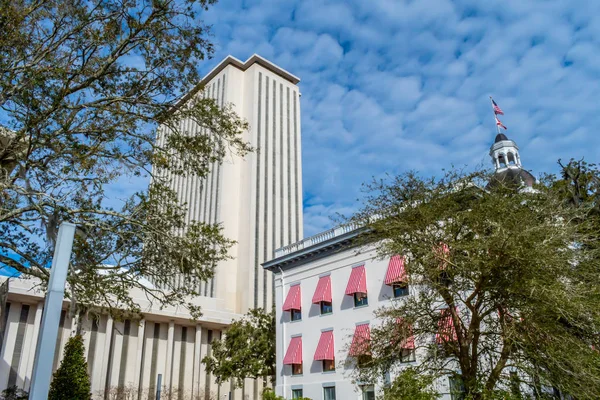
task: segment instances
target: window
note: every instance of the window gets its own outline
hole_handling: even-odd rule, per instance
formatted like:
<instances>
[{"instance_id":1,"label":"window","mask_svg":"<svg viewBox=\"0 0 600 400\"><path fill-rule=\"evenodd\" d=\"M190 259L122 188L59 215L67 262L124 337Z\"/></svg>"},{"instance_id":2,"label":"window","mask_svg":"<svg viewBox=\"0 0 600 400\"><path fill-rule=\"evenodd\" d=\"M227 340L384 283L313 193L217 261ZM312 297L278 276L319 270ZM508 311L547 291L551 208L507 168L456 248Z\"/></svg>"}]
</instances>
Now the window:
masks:
<instances>
[{"instance_id":1,"label":"window","mask_svg":"<svg viewBox=\"0 0 600 400\"><path fill-rule=\"evenodd\" d=\"M415 353L415 349L407 348L403 348L401 351L401 362L404 363L413 362L416 360Z\"/></svg>"},{"instance_id":2,"label":"window","mask_svg":"<svg viewBox=\"0 0 600 400\"><path fill-rule=\"evenodd\" d=\"M292 400L299 399L303 398L303 390L301 389L292 389L292 393L291 391L292 396Z\"/></svg>"},{"instance_id":3,"label":"window","mask_svg":"<svg viewBox=\"0 0 600 400\"><path fill-rule=\"evenodd\" d=\"M362 400L375 400L375 393L374 386L372 385L364 385L366 386L362 386Z\"/></svg>"},{"instance_id":4,"label":"window","mask_svg":"<svg viewBox=\"0 0 600 400\"><path fill-rule=\"evenodd\" d=\"M408 284L403 282L400 283L394 284L393 285L393 293L395 298L396 298L409 295L409 291Z\"/></svg>"},{"instance_id":5,"label":"window","mask_svg":"<svg viewBox=\"0 0 600 400\"><path fill-rule=\"evenodd\" d=\"M301 364L292 364L292 375L302 375L303 373L303 365Z\"/></svg>"},{"instance_id":6,"label":"window","mask_svg":"<svg viewBox=\"0 0 600 400\"><path fill-rule=\"evenodd\" d=\"M323 372L326 372L335 371L335 360L322 360L322 368Z\"/></svg>"},{"instance_id":7,"label":"window","mask_svg":"<svg viewBox=\"0 0 600 400\"><path fill-rule=\"evenodd\" d=\"M364 306L368 305L368 298L366 293L354 293L354 305L355 307Z\"/></svg>"},{"instance_id":8,"label":"window","mask_svg":"<svg viewBox=\"0 0 600 400\"><path fill-rule=\"evenodd\" d=\"M292 309L291 312L291 321L297 321L302 319L301 315L301 311L299 310Z\"/></svg>"},{"instance_id":9,"label":"window","mask_svg":"<svg viewBox=\"0 0 600 400\"><path fill-rule=\"evenodd\" d=\"M324 387L323 390L323 399L326 400L336 400L335 386L331 387Z\"/></svg>"},{"instance_id":10,"label":"window","mask_svg":"<svg viewBox=\"0 0 600 400\"><path fill-rule=\"evenodd\" d=\"M324 301L320 302L320 307L321 315L329 314L332 313L332 302L329 302Z\"/></svg>"},{"instance_id":11,"label":"window","mask_svg":"<svg viewBox=\"0 0 600 400\"><path fill-rule=\"evenodd\" d=\"M460 376L454 376L449 378L449 382L451 399L454 400L464 400L465 398L465 390L464 385Z\"/></svg>"}]
</instances>

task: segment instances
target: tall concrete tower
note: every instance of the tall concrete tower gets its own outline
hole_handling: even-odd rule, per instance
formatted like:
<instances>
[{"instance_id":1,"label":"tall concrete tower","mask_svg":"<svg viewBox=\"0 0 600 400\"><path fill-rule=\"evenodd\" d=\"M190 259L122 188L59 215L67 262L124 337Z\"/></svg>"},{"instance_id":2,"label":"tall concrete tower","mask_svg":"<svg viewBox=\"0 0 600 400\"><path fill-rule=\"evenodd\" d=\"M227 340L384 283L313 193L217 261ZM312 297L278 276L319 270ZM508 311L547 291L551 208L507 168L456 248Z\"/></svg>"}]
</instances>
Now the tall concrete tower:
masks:
<instances>
[{"instance_id":1,"label":"tall concrete tower","mask_svg":"<svg viewBox=\"0 0 600 400\"><path fill-rule=\"evenodd\" d=\"M214 163L207 178L187 177L173 177L171 184L178 193L180 201L188 203L188 220L223 223L225 236L238 242L231 251L232 259L218 265L213 280L201 286L203 296L217 298L227 311L244 314L249 308L260 307L270 309L273 297L273 284L271 274L263 270L261 263L271 258L275 249L302 239L303 234L300 107L297 77L257 55L253 55L244 63L230 55L213 69L188 96L210 96L221 106L232 104L238 115L249 122L250 128L243 138L254 147L255 151L244 158L229 155L220 163ZM201 134L198 127L185 120L181 124L192 134Z\"/></svg>"}]
</instances>

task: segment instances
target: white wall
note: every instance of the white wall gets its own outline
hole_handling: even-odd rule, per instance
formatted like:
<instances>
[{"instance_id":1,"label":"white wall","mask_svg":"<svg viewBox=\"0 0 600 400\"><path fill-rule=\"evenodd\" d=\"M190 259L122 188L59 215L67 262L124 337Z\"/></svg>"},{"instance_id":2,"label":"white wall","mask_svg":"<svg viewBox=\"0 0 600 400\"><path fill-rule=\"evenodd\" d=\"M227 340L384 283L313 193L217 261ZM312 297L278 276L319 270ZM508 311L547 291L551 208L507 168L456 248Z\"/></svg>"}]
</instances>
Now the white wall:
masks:
<instances>
[{"instance_id":1,"label":"white wall","mask_svg":"<svg viewBox=\"0 0 600 400\"><path fill-rule=\"evenodd\" d=\"M336 388L336 398L345 400L362 399L360 389L351 382L355 359L348 356L349 347L357 324L369 322L371 328L379 323L374 316L374 311L395 301L403 301L403 298L394 299L392 287L384 284L389 258L376 259L374 251L361 250L359 255L356 248L331 254L275 274L276 296L277 376L276 393L291 399L291 389L302 388L304 396L316 400L323 400L323 387L334 384ZM336 357L336 372L322 372L321 362L313 360L322 330L334 329L334 345ZM354 307L353 297L345 294L352 267L365 264L368 299L368 306ZM331 281L333 313L321 316L319 305L310 304L320 276L330 273ZM292 377L291 366L283 366L283 360L292 336L302 335L303 355L303 375ZM302 308L302 321L290 321L290 313L281 310L291 284L301 284ZM442 379L436 385L438 391L443 394L441 399L450 399L447 379ZM416 362L404 364L408 366L418 363L420 355L417 348ZM415 288L410 287L410 294L415 293Z\"/></svg>"}]
</instances>

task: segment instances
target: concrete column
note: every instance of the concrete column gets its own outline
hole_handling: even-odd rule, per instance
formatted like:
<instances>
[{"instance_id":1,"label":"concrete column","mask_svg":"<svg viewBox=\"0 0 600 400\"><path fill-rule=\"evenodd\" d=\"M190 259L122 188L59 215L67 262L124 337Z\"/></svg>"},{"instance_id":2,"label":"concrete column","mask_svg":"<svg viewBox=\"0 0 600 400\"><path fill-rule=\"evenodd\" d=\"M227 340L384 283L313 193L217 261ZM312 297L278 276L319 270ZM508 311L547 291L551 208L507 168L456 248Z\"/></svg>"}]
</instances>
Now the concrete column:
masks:
<instances>
[{"instance_id":1,"label":"concrete column","mask_svg":"<svg viewBox=\"0 0 600 400\"><path fill-rule=\"evenodd\" d=\"M166 364L164 382L165 387L170 391L171 389L172 375L172 371L174 347L174 325L175 327L174 321L170 321L168 326L167 349Z\"/></svg>"},{"instance_id":2,"label":"concrete column","mask_svg":"<svg viewBox=\"0 0 600 400\"><path fill-rule=\"evenodd\" d=\"M28 358L25 371L24 391L30 391L31 378L33 373L33 367L37 342L40 329L43 309L43 302L39 302L36 306L33 328L31 334L25 344L27 350ZM60 351L60 349L56 349L55 351Z\"/></svg>"},{"instance_id":3,"label":"concrete column","mask_svg":"<svg viewBox=\"0 0 600 400\"><path fill-rule=\"evenodd\" d=\"M108 370L109 370L109 363L111 359L110 354L110 348L113 331L113 319L109 314L107 318L105 340L103 345L102 354L102 366L101 370L100 383L99 387L104 387L106 382ZM99 355L97 351L96 354Z\"/></svg>"},{"instance_id":4,"label":"concrete column","mask_svg":"<svg viewBox=\"0 0 600 400\"><path fill-rule=\"evenodd\" d=\"M135 388L139 388L140 382L140 378L142 371L142 362L144 345L145 337L145 320L141 320L139 324L138 331L138 337L137 344L136 357L134 371L134 380L133 385Z\"/></svg>"},{"instance_id":5,"label":"concrete column","mask_svg":"<svg viewBox=\"0 0 600 400\"><path fill-rule=\"evenodd\" d=\"M199 323L196 327L195 339L194 352L193 376L192 399L201 396L200 389L200 378L201 356L201 343L202 327Z\"/></svg>"}]
</instances>

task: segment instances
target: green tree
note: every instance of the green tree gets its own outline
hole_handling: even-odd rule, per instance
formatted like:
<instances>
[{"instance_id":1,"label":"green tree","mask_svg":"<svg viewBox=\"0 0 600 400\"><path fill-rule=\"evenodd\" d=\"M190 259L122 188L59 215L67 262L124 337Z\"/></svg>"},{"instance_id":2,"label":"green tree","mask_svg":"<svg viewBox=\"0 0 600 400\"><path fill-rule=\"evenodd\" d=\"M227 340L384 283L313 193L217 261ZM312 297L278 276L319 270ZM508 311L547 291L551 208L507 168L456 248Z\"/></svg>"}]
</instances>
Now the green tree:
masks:
<instances>
[{"instance_id":1,"label":"green tree","mask_svg":"<svg viewBox=\"0 0 600 400\"><path fill-rule=\"evenodd\" d=\"M274 312L266 313L261 308L250 310L245 317L232 323L225 333L225 339L213 341L211 354L205 357L202 361L206 366L207 371L213 374L219 384L233 378L235 386L241 386L245 378L275 378L275 323Z\"/></svg>"},{"instance_id":2,"label":"green tree","mask_svg":"<svg viewBox=\"0 0 600 400\"><path fill-rule=\"evenodd\" d=\"M474 400L506 397L505 388L514 388L512 396L518 399L520 386L529 386L538 398L543 396L543 388L554 388L582 400L600 398L600 355L598 351L600 324L600 269L596 250L584 244L593 242L597 233L590 229L591 219L586 217L593 207L573 207L558 188L569 185L550 175L529 191L510 184L487 185L492 177L485 172L465 173L450 170L440 179L425 179L412 172L367 185L364 207L348 221L365 227L361 245L375 247L381 258L396 254L405 255L411 295L376 311L383 324L372 329L373 362L367 367L356 370L360 381L377 381L387 371L402 371L401 350L407 336L414 336L420 363L415 369L417 373L437 378L454 376L460 379L467 397Z\"/></svg>"},{"instance_id":3,"label":"green tree","mask_svg":"<svg viewBox=\"0 0 600 400\"><path fill-rule=\"evenodd\" d=\"M68 340L65 346L63 359L59 367L53 376L48 397L49 400L80 400L91 399L91 388L89 376L87 370L87 364L84 354L85 349L82 336L76 335Z\"/></svg>"},{"instance_id":4,"label":"green tree","mask_svg":"<svg viewBox=\"0 0 600 400\"><path fill-rule=\"evenodd\" d=\"M439 394L433 388L433 383L434 379L429 375L415 371L413 368L406 368L399 373L391 384L383 387L383 394L380 398L380 400L436 400L439 398Z\"/></svg>"},{"instance_id":5,"label":"green tree","mask_svg":"<svg viewBox=\"0 0 600 400\"><path fill-rule=\"evenodd\" d=\"M195 316L200 312L185 300L199 294L199 283L212 277L214 264L225 258L230 244L217 224L193 222L186 224L186 206L178 203L176 193L169 189L168 181L177 176L202 178L230 152L243 156L250 149L240 136L248 127L227 104L218 104L202 93L197 68L214 51L201 15L216 0L128 0L124 1L36 0L0 0L0 117L4 125L0 133L0 265L11 267L24 276L39 278L45 285L58 226L63 221L75 222L81 230L75 241L67 295L73 304L96 305L115 310L140 311L129 294L133 288L145 292L146 297L162 306L187 304ZM142 187L130 197L118 194L125 186L131 186L130 179L136 179ZM153 288L138 279L141 275L156 283ZM193 124L181 124L182 119L190 120Z\"/></svg>"}]
</instances>

